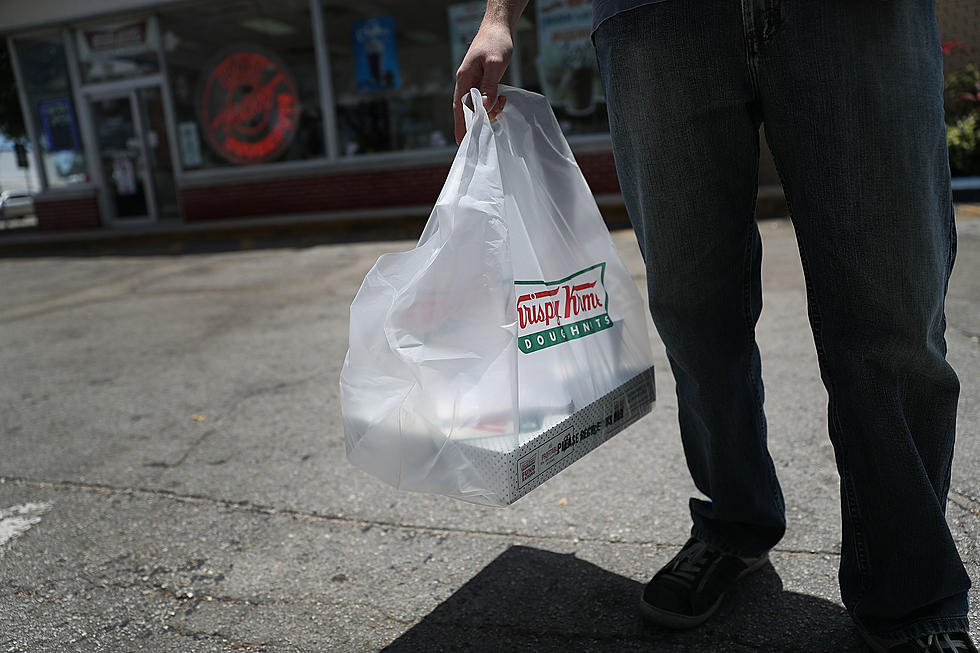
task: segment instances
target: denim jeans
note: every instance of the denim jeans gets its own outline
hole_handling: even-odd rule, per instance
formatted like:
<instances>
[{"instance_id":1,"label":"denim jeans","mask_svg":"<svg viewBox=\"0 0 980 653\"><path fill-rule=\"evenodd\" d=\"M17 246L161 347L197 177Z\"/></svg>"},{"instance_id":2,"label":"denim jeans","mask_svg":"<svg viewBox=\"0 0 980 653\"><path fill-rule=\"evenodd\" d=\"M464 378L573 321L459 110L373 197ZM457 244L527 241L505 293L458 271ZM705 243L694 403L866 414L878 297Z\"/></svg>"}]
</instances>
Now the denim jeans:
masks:
<instances>
[{"instance_id":1,"label":"denim jeans","mask_svg":"<svg viewBox=\"0 0 980 653\"><path fill-rule=\"evenodd\" d=\"M607 101L615 159L626 204L646 262L651 311L675 376L683 448L697 488L711 500L692 499L693 535L737 555L758 554L775 546L785 531L784 501L767 447L760 359L754 331L762 306L760 237L755 218L761 124L781 176L805 271L809 319L829 402L829 429L841 482L843 524L840 581L843 602L857 623L872 633L899 638L967 628L969 581L945 520L959 383L946 360L944 298L955 254L955 236L944 126L942 60L933 0L669 0L623 12L601 23L594 36Z\"/></svg>"}]
</instances>

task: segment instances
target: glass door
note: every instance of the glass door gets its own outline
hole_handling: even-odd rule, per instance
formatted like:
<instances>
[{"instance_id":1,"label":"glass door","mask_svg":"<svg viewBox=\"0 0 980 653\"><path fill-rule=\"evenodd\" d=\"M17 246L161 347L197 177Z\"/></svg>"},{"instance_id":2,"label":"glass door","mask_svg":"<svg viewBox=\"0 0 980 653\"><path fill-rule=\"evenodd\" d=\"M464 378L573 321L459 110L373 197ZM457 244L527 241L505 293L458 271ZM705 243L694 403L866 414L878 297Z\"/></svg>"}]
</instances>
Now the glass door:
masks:
<instances>
[{"instance_id":1,"label":"glass door","mask_svg":"<svg viewBox=\"0 0 980 653\"><path fill-rule=\"evenodd\" d=\"M147 155L148 169L153 188L156 204L156 215L162 220L178 220L180 215L174 170L167 132L166 120L161 89L158 85L140 88L135 92L144 136L145 148Z\"/></svg>"},{"instance_id":2,"label":"glass door","mask_svg":"<svg viewBox=\"0 0 980 653\"><path fill-rule=\"evenodd\" d=\"M150 221L155 219L157 214L152 181L148 173L146 144L134 90L116 95L99 97L91 99L91 115L98 143L99 155L113 219L119 222Z\"/></svg>"}]
</instances>

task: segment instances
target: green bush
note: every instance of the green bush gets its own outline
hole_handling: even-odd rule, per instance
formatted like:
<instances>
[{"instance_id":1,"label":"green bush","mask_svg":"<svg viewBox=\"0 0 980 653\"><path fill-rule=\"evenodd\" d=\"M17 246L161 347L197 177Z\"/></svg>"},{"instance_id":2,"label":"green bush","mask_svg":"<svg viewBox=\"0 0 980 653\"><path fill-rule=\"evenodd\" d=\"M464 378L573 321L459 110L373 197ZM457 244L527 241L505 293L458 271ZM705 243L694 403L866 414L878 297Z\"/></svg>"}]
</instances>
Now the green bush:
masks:
<instances>
[{"instance_id":1,"label":"green bush","mask_svg":"<svg viewBox=\"0 0 980 653\"><path fill-rule=\"evenodd\" d=\"M975 112L956 120L953 124L947 123L947 141L950 166L953 176L980 176L980 149L977 144L980 139L980 122Z\"/></svg>"},{"instance_id":2,"label":"green bush","mask_svg":"<svg viewBox=\"0 0 980 653\"><path fill-rule=\"evenodd\" d=\"M945 81L945 114L950 165L953 176L980 176L980 96L980 69L974 64L969 64L964 69L947 74ZM967 52L962 44L955 42L943 43L943 50L946 55L956 51Z\"/></svg>"}]
</instances>

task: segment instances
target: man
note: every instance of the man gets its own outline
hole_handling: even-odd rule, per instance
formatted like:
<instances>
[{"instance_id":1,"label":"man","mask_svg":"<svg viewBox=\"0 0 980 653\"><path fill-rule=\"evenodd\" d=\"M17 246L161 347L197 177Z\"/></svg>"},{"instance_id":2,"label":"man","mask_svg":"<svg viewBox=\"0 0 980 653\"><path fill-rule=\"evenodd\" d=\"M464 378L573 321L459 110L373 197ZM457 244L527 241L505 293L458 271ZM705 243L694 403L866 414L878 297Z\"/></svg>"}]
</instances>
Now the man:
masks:
<instances>
[{"instance_id":1,"label":"man","mask_svg":"<svg viewBox=\"0 0 980 653\"><path fill-rule=\"evenodd\" d=\"M761 241L754 217L761 123L781 175L804 265L810 321L829 402L829 426L841 480L843 530L840 581L842 600L873 651L978 651L968 635L968 578L945 520L959 383L946 359L944 297L956 249L943 116L943 76L934 0L827 0L594 0L596 49L606 95L614 154L624 198L646 263L651 311L676 379L682 442L695 485L711 500L691 500L692 539L645 587L640 608L652 622L674 628L695 627L709 618L738 579L761 566L785 530L784 501L767 448L760 358L753 331L761 310ZM512 31L528 0L489 0L484 21L459 69L454 102L457 142L465 133L461 100L471 86L480 89L492 118L504 108L496 89L512 54Z\"/></svg>"}]
</instances>

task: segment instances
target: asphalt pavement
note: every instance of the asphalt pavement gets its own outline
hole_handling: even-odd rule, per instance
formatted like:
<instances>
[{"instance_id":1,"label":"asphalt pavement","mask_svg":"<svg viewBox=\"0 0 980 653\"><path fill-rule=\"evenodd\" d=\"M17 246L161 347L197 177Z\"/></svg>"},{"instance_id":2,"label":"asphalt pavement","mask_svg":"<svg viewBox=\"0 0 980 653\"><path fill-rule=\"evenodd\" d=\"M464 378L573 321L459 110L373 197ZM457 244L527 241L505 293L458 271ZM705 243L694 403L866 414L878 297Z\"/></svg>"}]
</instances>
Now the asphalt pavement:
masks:
<instances>
[{"instance_id":1,"label":"asphalt pavement","mask_svg":"<svg viewBox=\"0 0 980 653\"><path fill-rule=\"evenodd\" d=\"M346 462L337 380L347 346L348 307L364 275L381 253L412 248L411 240L292 247L287 243L231 251L87 256L23 256L0 262L0 653L47 651L288 651L596 651L863 651L840 601L836 578L840 547L838 478L826 427L826 401L808 328L801 267L789 222L764 221L764 312L759 326L772 452L786 497L789 528L768 566L745 581L708 626L679 634L643 625L636 612L636 597L651 574L678 551L688 534L687 498L696 495L685 468L676 422L676 402L661 343L651 329L657 366L658 401L652 414L507 509L484 508L440 497L397 492ZM980 580L980 209L967 206L959 210L959 255L947 303L949 358L962 379L959 432L948 512L949 524L975 585ZM613 239L641 288L644 268L631 233L617 230ZM980 627L980 586L971 590L973 628Z\"/></svg>"}]
</instances>

